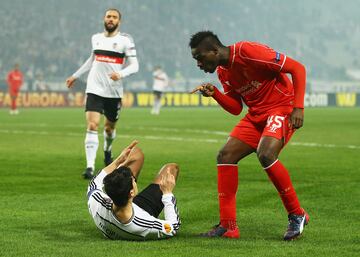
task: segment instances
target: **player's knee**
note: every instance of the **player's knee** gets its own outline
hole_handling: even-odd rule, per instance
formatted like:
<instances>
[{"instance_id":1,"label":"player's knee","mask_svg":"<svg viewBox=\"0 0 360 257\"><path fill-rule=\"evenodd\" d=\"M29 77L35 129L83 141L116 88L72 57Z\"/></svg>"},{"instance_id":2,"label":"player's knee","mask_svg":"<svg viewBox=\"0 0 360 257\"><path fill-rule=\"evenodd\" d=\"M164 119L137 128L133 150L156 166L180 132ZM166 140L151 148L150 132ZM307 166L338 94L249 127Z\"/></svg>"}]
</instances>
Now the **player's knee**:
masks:
<instances>
[{"instance_id":1,"label":"player's knee","mask_svg":"<svg viewBox=\"0 0 360 257\"><path fill-rule=\"evenodd\" d=\"M114 130L115 129L109 126L104 126L104 130L107 135L112 135L112 134Z\"/></svg>"},{"instance_id":2,"label":"player's knee","mask_svg":"<svg viewBox=\"0 0 360 257\"><path fill-rule=\"evenodd\" d=\"M224 150L220 150L217 155L217 163L222 163L224 158L225 152L224 154Z\"/></svg>"},{"instance_id":3,"label":"player's knee","mask_svg":"<svg viewBox=\"0 0 360 257\"><path fill-rule=\"evenodd\" d=\"M261 150L257 152L257 156L260 162L263 167L266 167L272 164L277 158L277 157L274 152L273 152L269 150Z\"/></svg>"},{"instance_id":4,"label":"player's knee","mask_svg":"<svg viewBox=\"0 0 360 257\"><path fill-rule=\"evenodd\" d=\"M87 125L88 130L97 131L98 129L98 123L96 122L89 121Z\"/></svg>"},{"instance_id":5,"label":"player's knee","mask_svg":"<svg viewBox=\"0 0 360 257\"><path fill-rule=\"evenodd\" d=\"M180 168L179 170L179 165L176 163L169 163L165 164L161 170L165 172L170 171L170 173L174 175L174 176L176 180L178 175Z\"/></svg>"},{"instance_id":6,"label":"player's knee","mask_svg":"<svg viewBox=\"0 0 360 257\"><path fill-rule=\"evenodd\" d=\"M232 157L232 153L229 151L225 149L223 149L219 151L217 157L217 163L220 164L230 164L234 162Z\"/></svg>"},{"instance_id":7,"label":"player's knee","mask_svg":"<svg viewBox=\"0 0 360 257\"><path fill-rule=\"evenodd\" d=\"M131 157L132 159L141 160L143 161L144 159L144 154L141 148L137 147L134 147L131 152Z\"/></svg>"},{"instance_id":8,"label":"player's knee","mask_svg":"<svg viewBox=\"0 0 360 257\"><path fill-rule=\"evenodd\" d=\"M166 165L165 163L165 168L168 169L173 170L177 172L179 171L179 165L176 163L167 163Z\"/></svg>"},{"instance_id":9,"label":"player's knee","mask_svg":"<svg viewBox=\"0 0 360 257\"><path fill-rule=\"evenodd\" d=\"M130 153L130 157L129 158L130 162L137 161L139 161L144 162L144 158L145 159L143 151L138 147L134 147L131 151Z\"/></svg>"}]
</instances>

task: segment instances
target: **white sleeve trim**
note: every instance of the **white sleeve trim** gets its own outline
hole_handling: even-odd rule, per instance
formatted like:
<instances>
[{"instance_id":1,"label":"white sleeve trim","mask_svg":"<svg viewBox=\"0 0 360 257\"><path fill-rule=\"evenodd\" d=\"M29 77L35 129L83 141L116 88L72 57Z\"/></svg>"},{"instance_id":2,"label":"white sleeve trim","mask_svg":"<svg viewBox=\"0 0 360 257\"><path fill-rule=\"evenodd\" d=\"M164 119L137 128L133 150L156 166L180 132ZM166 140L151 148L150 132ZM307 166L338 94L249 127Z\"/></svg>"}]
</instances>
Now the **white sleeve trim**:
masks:
<instances>
[{"instance_id":1,"label":"white sleeve trim","mask_svg":"<svg viewBox=\"0 0 360 257\"><path fill-rule=\"evenodd\" d=\"M287 57L288 56L284 55L284 60L281 66L279 71L281 71L285 63Z\"/></svg>"},{"instance_id":2,"label":"white sleeve trim","mask_svg":"<svg viewBox=\"0 0 360 257\"><path fill-rule=\"evenodd\" d=\"M230 67L232 67L235 59L236 53L236 44L233 44L233 53L232 62Z\"/></svg>"}]
</instances>

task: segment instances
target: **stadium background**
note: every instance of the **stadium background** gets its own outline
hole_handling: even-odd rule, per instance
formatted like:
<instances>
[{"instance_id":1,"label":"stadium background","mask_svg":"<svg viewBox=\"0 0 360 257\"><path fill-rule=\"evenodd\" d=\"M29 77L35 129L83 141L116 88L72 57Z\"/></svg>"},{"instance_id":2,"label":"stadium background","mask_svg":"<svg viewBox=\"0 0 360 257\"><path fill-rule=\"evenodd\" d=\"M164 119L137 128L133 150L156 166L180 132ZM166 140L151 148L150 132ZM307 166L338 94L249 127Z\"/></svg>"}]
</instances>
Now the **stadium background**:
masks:
<instances>
[{"instance_id":1,"label":"stadium background","mask_svg":"<svg viewBox=\"0 0 360 257\"><path fill-rule=\"evenodd\" d=\"M0 256L269 256L357 256L360 251L360 186L360 135L360 108L338 108L359 106L360 30L359 1L321 0L317 1L253 0L196 0L119 0L115 1L77 0L1 0L0 5L0 107L0 140ZM188 41L191 34L201 29L212 29L227 45L239 40L252 40L266 43L305 64L308 72L307 94L305 99L306 107L304 127L296 133L280 157L289 169L301 201L311 215L311 221L300 240L287 244L281 240L286 224L286 215L276 194L253 154L239 165L238 216L241 232L241 240L207 240L196 236L218 221L215 160L217 151L224 143L230 130L244 114L238 117L225 113L213 101L186 93L201 81L216 81L216 77L200 72L191 58ZM123 108L118 126L118 136L112 148L116 153L134 139L138 139L146 157L139 183L139 188L144 188L164 162L172 161L180 163L181 173L175 190L183 224L176 239L154 242L116 242L105 240L95 227L87 210L85 191L88 183L81 178L85 158L83 146L85 126L83 106L85 75L74 90L67 91L64 81L90 54L90 35L103 29L102 20L104 10L111 6L118 7L123 13L122 31L130 33L134 37L140 64L140 72L126 80L126 107L135 106L140 108ZM159 116L150 115L151 93L151 69L160 63L172 79L170 88L163 101L169 107L163 108ZM19 98L20 115L9 115L7 107L9 99L4 78L16 61L27 76ZM100 170L103 161L99 150L96 166Z\"/></svg>"},{"instance_id":2,"label":"stadium background","mask_svg":"<svg viewBox=\"0 0 360 257\"><path fill-rule=\"evenodd\" d=\"M66 0L62 1L50 0L25 1L21 0L1 1L0 20L2 26L0 60L0 97L0 106L7 106L5 76L15 63L20 63L21 69L26 74L26 81L22 92L55 91L67 91L63 81L76 70L90 55L90 38L92 34L103 30L102 19L104 10L110 6L119 7L123 14L121 30L130 33L135 40L141 71L125 81L126 90L132 92L145 92L151 90L151 73L154 66L162 65L171 79L169 92L186 92L202 81L216 81L214 76L204 74L196 68L190 54L188 43L191 34L204 29L214 30L226 45L241 40L260 41L304 63L307 69L307 88L308 98L313 100L308 106L320 106L329 105L348 106L359 105L358 96L354 95L360 93L360 50L358 46L360 39L360 19L358 14L358 1L348 1L344 4L337 0L304 1L260 0L224 0L218 5L218 1L164 0L143 1L139 0L126 1ZM348 93L348 95L333 96L327 96L330 100L326 102L314 100L325 97L316 95L324 93ZM74 89L83 92L86 74ZM42 105L35 100L27 105L34 106L50 105L44 99ZM25 94L25 99L38 97Z\"/></svg>"}]
</instances>

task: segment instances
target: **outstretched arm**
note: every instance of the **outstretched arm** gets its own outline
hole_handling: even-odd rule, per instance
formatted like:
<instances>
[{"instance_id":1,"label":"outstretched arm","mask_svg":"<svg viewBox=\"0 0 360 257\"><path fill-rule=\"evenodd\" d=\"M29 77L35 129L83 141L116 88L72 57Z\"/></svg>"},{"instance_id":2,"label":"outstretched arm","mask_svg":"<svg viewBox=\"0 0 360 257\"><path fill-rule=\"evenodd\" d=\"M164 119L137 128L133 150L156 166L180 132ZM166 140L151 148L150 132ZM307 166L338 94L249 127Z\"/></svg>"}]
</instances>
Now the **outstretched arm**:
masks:
<instances>
[{"instance_id":1,"label":"outstretched arm","mask_svg":"<svg viewBox=\"0 0 360 257\"><path fill-rule=\"evenodd\" d=\"M231 93L231 92L226 95L221 93L215 86L210 83L205 83L195 88L191 93L194 93L198 91L202 93L203 96L208 97L210 96L214 98L219 104L224 109L228 112L234 115L239 115L241 112L243 107L242 104L241 99L237 99L236 96Z\"/></svg>"},{"instance_id":2,"label":"outstretched arm","mask_svg":"<svg viewBox=\"0 0 360 257\"><path fill-rule=\"evenodd\" d=\"M94 60L94 53L91 53L90 57L86 60L84 64L73 74L73 77L78 78L86 72L89 71L92 66L92 64Z\"/></svg>"},{"instance_id":3,"label":"outstretched arm","mask_svg":"<svg viewBox=\"0 0 360 257\"><path fill-rule=\"evenodd\" d=\"M85 63L71 76L68 79L67 77L66 84L68 88L70 88L74 85L73 84L77 78L78 78L90 69L92 65L94 58L94 54L92 53Z\"/></svg>"}]
</instances>

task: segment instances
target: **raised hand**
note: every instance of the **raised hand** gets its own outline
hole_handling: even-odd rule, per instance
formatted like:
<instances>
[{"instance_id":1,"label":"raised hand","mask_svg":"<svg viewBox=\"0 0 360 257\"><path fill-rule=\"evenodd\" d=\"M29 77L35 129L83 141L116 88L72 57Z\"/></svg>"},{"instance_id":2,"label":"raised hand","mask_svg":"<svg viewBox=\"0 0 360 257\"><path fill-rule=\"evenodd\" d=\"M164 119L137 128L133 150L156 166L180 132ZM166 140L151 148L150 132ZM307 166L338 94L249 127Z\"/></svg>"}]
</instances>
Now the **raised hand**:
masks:
<instances>
[{"instance_id":1,"label":"raised hand","mask_svg":"<svg viewBox=\"0 0 360 257\"><path fill-rule=\"evenodd\" d=\"M117 164L117 166L126 166L126 164L129 158L131 150L138 144L138 141L136 140L134 140L125 148L123 150L120 154L115 160Z\"/></svg>"},{"instance_id":2,"label":"raised hand","mask_svg":"<svg viewBox=\"0 0 360 257\"><path fill-rule=\"evenodd\" d=\"M160 184L160 188L163 193L163 194L172 193L173 190L175 186L176 182L174 175L170 173L170 167L162 176Z\"/></svg>"},{"instance_id":3,"label":"raised hand","mask_svg":"<svg viewBox=\"0 0 360 257\"><path fill-rule=\"evenodd\" d=\"M138 142L139 141L135 140L125 148L123 150L115 160L110 164L103 169L105 172L110 173L120 166L125 166L129 160L130 154L132 150L138 143Z\"/></svg>"}]
</instances>

